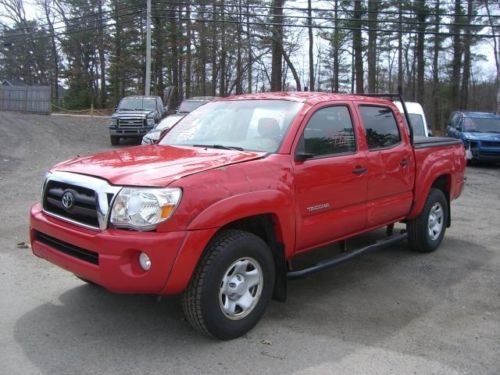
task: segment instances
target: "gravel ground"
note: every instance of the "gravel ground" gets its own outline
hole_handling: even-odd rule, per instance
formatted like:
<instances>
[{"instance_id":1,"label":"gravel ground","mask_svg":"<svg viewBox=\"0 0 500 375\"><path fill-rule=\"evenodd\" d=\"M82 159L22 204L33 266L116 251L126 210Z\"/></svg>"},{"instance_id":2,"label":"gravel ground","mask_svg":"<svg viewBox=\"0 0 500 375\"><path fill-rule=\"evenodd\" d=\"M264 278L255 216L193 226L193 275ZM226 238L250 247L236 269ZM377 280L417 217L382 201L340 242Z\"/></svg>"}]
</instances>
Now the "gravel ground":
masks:
<instances>
[{"instance_id":1,"label":"gravel ground","mask_svg":"<svg viewBox=\"0 0 500 375\"><path fill-rule=\"evenodd\" d=\"M84 284L71 274L33 256L23 243L28 241L28 208L39 199L42 178L48 168L57 162L72 157L110 148L106 119L31 115L2 112L0 116L0 237L0 374L191 374L196 373L327 374L500 374L500 166L468 168L466 190L452 206L453 223L440 249L435 253L423 255L410 252L404 244L358 258L337 268L289 284L289 298L286 303L272 302L265 316L255 329L242 338L228 342L211 341L195 333L183 319L178 297L160 298L153 296L118 295Z\"/></svg>"}]
</instances>

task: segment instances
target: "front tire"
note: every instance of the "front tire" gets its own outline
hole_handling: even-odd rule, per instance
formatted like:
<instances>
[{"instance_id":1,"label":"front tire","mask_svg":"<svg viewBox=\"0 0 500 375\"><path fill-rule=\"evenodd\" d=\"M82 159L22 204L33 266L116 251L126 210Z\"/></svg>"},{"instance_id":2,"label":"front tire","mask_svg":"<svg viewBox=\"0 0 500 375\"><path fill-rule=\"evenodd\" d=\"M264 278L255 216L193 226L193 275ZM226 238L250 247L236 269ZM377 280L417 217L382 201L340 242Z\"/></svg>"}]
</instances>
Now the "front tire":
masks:
<instances>
[{"instance_id":1,"label":"front tire","mask_svg":"<svg viewBox=\"0 0 500 375\"><path fill-rule=\"evenodd\" d=\"M238 230L225 230L218 234L209 244L188 287L184 293L182 303L185 315L189 323L198 331L209 336L224 340L236 338L244 334L254 327L263 314L271 298L274 285L275 271L273 257L269 248L263 240L254 234Z\"/></svg>"},{"instance_id":2,"label":"front tire","mask_svg":"<svg viewBox=\"0 0 500 375\"><path fill-rule=\"evenodd\" d=\"M119 144L120 137L118 136L110 136L110 139L111 145L115 146Z\"/></svg>"},{"instance_id":3,"label":"front tire","mask_svg":"<svg viewBox=\"0 0 500 375\"><path fill-rule=\"evenodd\" d=\"M437 249L444 237L448 221L449 211L448 202L445 195L442 190L436 188L432 188L429 193L427 200L421 213L417 218L407 223L408 241L411 249L423 253L431 252Z\"/></svg>"}]
</instances>

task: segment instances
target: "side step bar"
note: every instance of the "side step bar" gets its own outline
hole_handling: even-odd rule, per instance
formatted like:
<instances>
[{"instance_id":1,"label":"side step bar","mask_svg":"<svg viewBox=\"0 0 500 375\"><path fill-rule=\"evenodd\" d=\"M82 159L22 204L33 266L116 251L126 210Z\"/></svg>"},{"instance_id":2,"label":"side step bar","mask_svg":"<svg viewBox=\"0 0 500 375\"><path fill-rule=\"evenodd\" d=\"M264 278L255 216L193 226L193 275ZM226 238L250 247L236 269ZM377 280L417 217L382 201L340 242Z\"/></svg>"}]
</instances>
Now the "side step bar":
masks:
<instances>
[{"instance_id":1,"label":"side step bar","mask_svg":"<svg viewBox=\"0 0 500 375\"><path fill-rule=\"evenodd\" d=\"M332 258L324 260L311 267L294 271L287 272L287 278L290 280L302 278L314 273L336 266L344 262L367 252L382 249L401 241L407 238L407 233L402 233L400 234L392 235L386 238L379 240L372 244L365 247L350 251L347 253L343 253Z\"/></svg>"}]
</instances>

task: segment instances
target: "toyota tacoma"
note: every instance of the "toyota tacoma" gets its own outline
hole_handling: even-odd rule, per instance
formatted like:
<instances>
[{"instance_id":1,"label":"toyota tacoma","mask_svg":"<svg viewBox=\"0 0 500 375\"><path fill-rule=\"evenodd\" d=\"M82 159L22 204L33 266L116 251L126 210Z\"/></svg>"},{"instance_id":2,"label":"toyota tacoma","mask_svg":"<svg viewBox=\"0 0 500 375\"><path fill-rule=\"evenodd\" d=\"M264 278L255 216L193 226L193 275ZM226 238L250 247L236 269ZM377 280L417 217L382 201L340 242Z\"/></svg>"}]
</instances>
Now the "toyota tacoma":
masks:
<instances>
[{"instance_id":1,"label":"toyota tacoma","mask_svg":"<svg viewBox=\"0 0 500 375\"><path fill-rule=\"evenodd\" d=\"M32 206L30 233L33 253L71 272L80 278L114 292L166 295L182 294L182 305L188 322L201 333L221 339L240 337L258 322L271 299L285 301L287 281L327 269L362 253L406 240L413 250L426 253L437 249L451 223L450 202L460 195L464 184L465 150L459 139L413 137L408 115L405 121L392 101L379 97L306 92L302 93L267 93L237 96L206 104L189 114L156 144L111 151L72 159L54 166L46 175L41 202ZM331 243L339 243L346 250L316 264L299 267L296 260L301 255ZM347 239L380 228L387 228L382 238L372 244L347 251L345 244ZM393 230L396 223L404 223L406 229Z\"/></svg>"}]
</instances>

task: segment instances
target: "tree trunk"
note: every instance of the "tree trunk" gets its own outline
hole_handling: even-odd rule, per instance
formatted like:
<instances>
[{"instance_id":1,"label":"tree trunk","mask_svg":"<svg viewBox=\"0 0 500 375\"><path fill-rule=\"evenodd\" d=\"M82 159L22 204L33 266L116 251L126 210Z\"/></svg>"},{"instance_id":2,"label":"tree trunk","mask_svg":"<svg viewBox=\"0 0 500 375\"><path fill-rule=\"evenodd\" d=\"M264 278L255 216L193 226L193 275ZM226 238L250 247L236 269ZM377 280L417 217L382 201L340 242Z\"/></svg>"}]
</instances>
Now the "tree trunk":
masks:
<instances>
[{"instance_id":1,"label":"tree trunk","mask_svg":"<svg viewBox=\"0 0 500 375\"><path fill-rule=\"evenodd\" d=\"M106 66L105 53L104 32L103 9L103 0L98 0L98 23L99 45L99 58L100 80L100 85L99 104L100 108L106 108Z\"/></svg>"},{"instance_id":2,"label":"tree trunk","mask_svg":"<svg viewBox=\"0 0 500 375\"><path fill-rule=\"evenodd\" d=\"M496 67L496 113L500 115L500 66L499 55L500 51L499 51L497 39L494 22L489 7L488 0L485 0L486 10L487 10L488 20L490 24L491 30L493 37L493 42L495 59Z\"/></svg>"},{"instance_id":3,"label":"tree trunk","mask_svg":"<svg viewBox=\"0 0 500 375\"><path fill-rule=\"evenodd\" d=\"M191 97L191 89L192 69L191 64L192 66L192 60L191 41L192 35L191 12L191 6L188 2L186 5L186 57L185 90L185 94L186 98Z\"/></svg>"},{"instance_id":4,"label":"tree trunk","mask_svg":"<svg viewBox=\"0 0 500 375\"><path fill-rule=\"evenodd\" d=\"M471 62L471 53L470 49L471 45L471 28L470 26L472 22L473 5L472 0L467 0L467 26L465 32L463 47L464 57L462 77L462 83L460 97L460 108L464 109L464 110L468 108L468 96L470 76Z\"/></svg>"},{"instance_id":5,"label":"tree trunk","mask_svg":"<svg viewBox=\"0 0 500 375\"><path fill-rule=\"evenodd\" d=\"M368 66L368 92L375 93L377 89L376 87L377 69L377 30L378 4L378 0L368 0L368 29L369 27L368 36L368 54L367 58Z\"/></svg>"},{"instance_id":6,"label":"tree trunk","mask_svg":"<svg viewBox=\"0 0 500 375\"><path fill-rule=\"evenodd\" d=\"M362 57L363 50L362 35L361 31L362 21L361 22L362 11L361 7L362 5L361 0L355 0L354 2L353 27L354 25L353 36L353 43L355 66L356 93L364 93L364 85L363 56Z\"/></svg>"},{"instance_id":7,"label":"tree trunk","mask_svg":"<svg viewBox=\"0 0 500 375\"><path fill-rule=\"evenodd\" d=\"M439 54L441 46L441 39L438 34L440 27L440 22L441 20L439 12L440 10L440 0L436 0L434 9L435 17L435 25L434 29L435 33L434 39L433 68L433 89L432 93L433 111L433 120L432 125L434 129L442 130L440 107L440 100L439 96L440 91L439 82Z\"/></svg>"},{"instance_id":8,"label":"tree trunk","mask_svg":"<svg viewBox=\"0 0 500 375\"><path fill-rule=\"evenodd\" d=\"M52 91L52 97L58 104L59 94L59 87L58 83L59 77L59 59L57 51L57 47L53 23L51 19L51 12L49 2L49 0L45 0L43 4L46 18L49 29L50 38L51 42L52 64L53 76L53 82L51 83Z\"/></svg>"},{"instance_id":9,"label":"tree trunk","mask_svg":"<svg viewBox=\"0 0 500 375\"><path fill-rule=\"evenodd\" d=\"M452 28L452 32L454 33L452 45L453 53L452 67L451 86L451 103L454 110L459 108L460 103L459 99L460 99L459 93L460 87L460 75L462 59L462 47L460 33L462 28L458 25L461 21L462 8L461 5L461 0L455 0L454 13L455 11L454 24L455 24Z\"/></svg>"},{"instance_id":10,"label":"tree trunk","mask_svg":"<svg viewBox=\"0 0 500 375\"><path fill-rule=\"evenodd\" d=\"M252 88L253 78L253 60L251 39L251 35L250 12L250 8L248 0L247 0L246 9L246 20L247 42L247 58L248 62L247 85L248 89L247 90L248 94L253 92Z\"/></svg>"},{"instance_id":11,"label":"tree trunk","mask_svg":"<svg viewBox=\"0 0 500 375\"><path fill-rule=\"evenodd\" d=\"M312 1L308 0L308 6L307 10L308 14L307 21L308 30L309 50L309 90L314 92L315 88L314 65L314 40L312 24Z\"/></svg>"},{"instance_id":12,"label":"tree trunk","mask_svg":"<svg viewBox=\"0 0 500 375\"><path fill-rule=\"evenodd\" d=\"M417 14L417 19L418 23L417 28L418 31L416 43L416 62L417 66L416 68L417 72L416 83L416 98L417 102L422 103L424 99L424 78L425 67L424 48L425 38L426 18L427 14L425 6L425 0L416 0Z\"/></svg>"},{"instance_id":13,"label":"tree trunk","mask_svg":"<svg viewBox=\"0 0 500 375\"><path fill-rule=\"evenodd\" d=\"M282 91L282 67L283 35L283 7L286 0L272 0L272 7L273 20L272 31L272 39L271 43L272 49L271 76L271 91Z\"/></svg>"},{"instance_id":14,"label":"tree trunk","mask_svg":"<svg viewBox=\"0 0 500 375\"><path fill-rule=\"evenodd\" d=\"M163 77L164 61L163 63L164 45L164 26L163 28L164 20L162 17L156 17L153 11L153 21L155 32L153 35L155 38L155 48L154 50L155 54L154 59L152 62L154 66L154 91L158 95L163 96L164 89L165 89Z\"/></svg>"},{"instance_id":15,"label":"tree trunk","mask_svg":"<svg viewBox=\"0 0 500 375\"><path fill-rule=\"evenodd\" d=\"M208 34L208 29L206 26L205 17L206 17L205 13L206 9L203 2L200 8L200 12L202 15L202 21L200 31L200 72L201 90L201 94L206 97L207 93L207 76L206 67L208 62L207 45L207 38L204 36Z\"/></svg>"},{"instance_id":16,"label":"tree trunk","mask_svg":"<svg viewBox=\"0 0 500 375\"><path fill-rule=\"evenodd\" d=\"M334 38L333 45L333 83L332 88L333 92L339 92L339 70L340 64L339 59L340 39L340 34L337 27L338 25L338 14L339 0L335 0L334 5L334 27L333 40Z\"/></svg>"},{"instance_id":17,"label":"tree trunk","mask_svg":"<svg viewBox=\"0 0 500 375\"><path fill-rule=\"evenodd\" d=\"M178 52L178 42L177 13L176 13L178 5L174 3L170 5L169 17L170 29L170 44L171 58L172 84L173 87L172 98L170 101L171 108L168 109L171 110L177 108L179 104L179 94L180 90L179 85Z\"/></svg>"},{"instance_id":18,"label":"tree trunk","mask_svg":"<svg viewBox=\"0 0 500 375\"><path fill-rule=\"evenodd\" d=\"M402 0L398 0L398 18L399 22L398 27L398 87L402 90L404 89L403 56L403 44L402 37L403 29L402 24L403 20L402 16L403 8Z\"/></svg>"},{"instance_id":19,"label":"tree trunk","mask_svg":"<svg viewBox=\"0 0 500 375\"><path fill-rule=\"evenodd\" d=\"M218 21L217 12L217 5L215 0L214 1L212 7L212 54L211 58L212 66L211 89L211 95L216 97L217 93L217 78L218 74L217 59L217 25Z\"/></svg>"}]
</instances>

